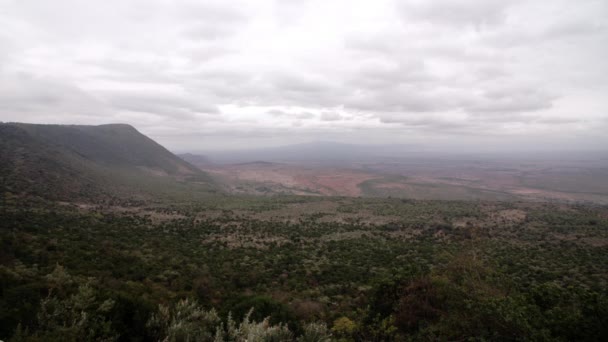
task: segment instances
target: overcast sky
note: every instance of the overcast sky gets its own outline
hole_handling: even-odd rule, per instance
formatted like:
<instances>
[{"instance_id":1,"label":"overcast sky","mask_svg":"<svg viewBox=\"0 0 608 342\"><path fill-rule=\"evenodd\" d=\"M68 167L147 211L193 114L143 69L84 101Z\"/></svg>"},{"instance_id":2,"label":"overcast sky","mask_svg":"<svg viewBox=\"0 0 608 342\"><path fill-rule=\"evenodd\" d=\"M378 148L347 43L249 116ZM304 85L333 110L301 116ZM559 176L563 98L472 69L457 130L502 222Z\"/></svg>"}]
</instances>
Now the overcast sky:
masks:
<instances>
[{"instance_id":1,"label":"overcast sky","mask_svg":"<svg viewBox=\"0 0 608 342\"><path fill-rule=\"evenodd\" d=\"M270 146L319 140L355 143L406 143L446 149L600 149L608 144L608 0L443 0L439 1L267 0L228 1L122 0L87 1L75 0L0 0L0 121L75 124L129 123L174 151Z\"/></svg>"}]
</instances>

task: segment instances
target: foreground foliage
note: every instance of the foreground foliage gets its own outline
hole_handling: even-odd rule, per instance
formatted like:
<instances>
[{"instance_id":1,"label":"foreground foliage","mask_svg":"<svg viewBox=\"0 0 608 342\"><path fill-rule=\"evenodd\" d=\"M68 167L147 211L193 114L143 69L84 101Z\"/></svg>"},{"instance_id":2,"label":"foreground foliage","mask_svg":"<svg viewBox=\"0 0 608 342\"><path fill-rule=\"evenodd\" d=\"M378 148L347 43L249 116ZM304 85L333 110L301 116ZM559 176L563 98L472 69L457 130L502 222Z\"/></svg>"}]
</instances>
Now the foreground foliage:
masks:
<instances>
[{"instance_id":1,"label":"foreground foliage","mask_svg":"<svg viewBox=\"0 0 608 342\"><path fill-rule=\"evenodd\" d=\"M121 203L78 206L5 196L0 211L0 339L17 341L80 340L121 341L297 341L518 340L605 340L608 335L608 221L607 208L542 204L384 200L279 198L251 201L247 198L219 199L208 203L163 204Z\"/></svg>"}]
</instances>

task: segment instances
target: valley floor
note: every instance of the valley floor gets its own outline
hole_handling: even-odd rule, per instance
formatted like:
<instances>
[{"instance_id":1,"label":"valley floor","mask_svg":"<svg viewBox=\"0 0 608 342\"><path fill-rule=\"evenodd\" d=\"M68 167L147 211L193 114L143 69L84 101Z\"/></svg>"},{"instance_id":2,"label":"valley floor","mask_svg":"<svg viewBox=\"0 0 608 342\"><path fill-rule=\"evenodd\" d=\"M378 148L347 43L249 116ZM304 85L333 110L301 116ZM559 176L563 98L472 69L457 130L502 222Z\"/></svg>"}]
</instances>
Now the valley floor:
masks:
<instances>
[{"instance_id":1,"label":"valley floor","mask_svg":"<svg viewBox=\"0 0 608 342\"><path fill-rule=\"evenodd\" d=\"M473 160L459 159L455 160L414 158L387 162L334 162L330 163L292 162L287 163L261 162L230 164L211 164L207 162L197 165L204 171L212 175L231 193L265 195L282 194L319 196L388 197L428 200L436 199L443 200L543 201L578 202L608 204L608 163L602 159L592 161L567 160Z\"/></svg>"}]
</instances>

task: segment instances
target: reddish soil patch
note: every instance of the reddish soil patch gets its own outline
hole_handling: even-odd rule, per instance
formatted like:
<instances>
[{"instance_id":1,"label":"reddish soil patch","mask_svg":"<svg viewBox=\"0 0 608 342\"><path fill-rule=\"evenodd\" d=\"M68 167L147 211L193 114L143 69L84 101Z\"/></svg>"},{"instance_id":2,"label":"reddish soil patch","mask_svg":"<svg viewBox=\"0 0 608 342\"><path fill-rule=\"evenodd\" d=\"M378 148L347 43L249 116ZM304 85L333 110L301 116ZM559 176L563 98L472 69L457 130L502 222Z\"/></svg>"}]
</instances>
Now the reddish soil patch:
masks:
<instances>
[{"instance_id":1,"label":"reddish soil patch","mask_svg":"<svg viewBox=\"0 0 608 342\"><path fill-rule=\"evenodd\" d=\"M299 185L316 190L325 195L357 196L361 195L361 190L358 185L366 180L374 178L372 174L342 170L331 169L315 174L301 174L295 177Z\"/></svg>"},{"instance_id":2,"label":"reddish soil patch","mask_svg":"<svg viewBox=\"0 0 608 342\"><path fill-rule=\"evenodd\" d=\"M203 170L224 178L227 183L250 182L265 184L275 184L289 189L296 194L299 191L316 193L323 195L356 196L361 195L361 191L358 186L361 182L376 177L372 174L357 170L330 168L313 168L284 164L262 163L253 163L249 164L242 164L208 167Z\"/></svg>"}]
</instances>

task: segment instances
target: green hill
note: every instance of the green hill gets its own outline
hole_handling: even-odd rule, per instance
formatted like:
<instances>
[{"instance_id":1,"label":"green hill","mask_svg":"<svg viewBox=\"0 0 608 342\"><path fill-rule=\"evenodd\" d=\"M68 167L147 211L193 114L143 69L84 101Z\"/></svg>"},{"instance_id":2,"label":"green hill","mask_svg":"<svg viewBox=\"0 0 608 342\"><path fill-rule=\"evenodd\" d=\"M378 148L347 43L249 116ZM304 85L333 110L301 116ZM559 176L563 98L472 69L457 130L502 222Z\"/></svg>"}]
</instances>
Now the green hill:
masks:
<instances>
[{"instance_id":1,"label":"green hill","mask_svg":"<svg viewBox=\"0 0 608 342\"><path fill-rule=\"evenodd\" d=\"M79 199L93 199L119 197L147 197L170 193L185 187L195 190L213 190L214 186L210 177L199 169L176 156L166 149L131 126L122 124L115 124L95 126L63 125L45 125L14 123L0 124L0 190L17 194L31 194L56 199L70 200Z\"/></svg>"}]
</instances>

